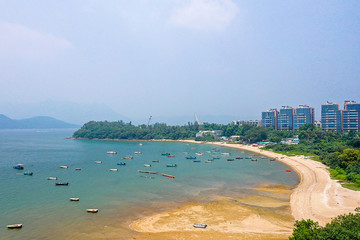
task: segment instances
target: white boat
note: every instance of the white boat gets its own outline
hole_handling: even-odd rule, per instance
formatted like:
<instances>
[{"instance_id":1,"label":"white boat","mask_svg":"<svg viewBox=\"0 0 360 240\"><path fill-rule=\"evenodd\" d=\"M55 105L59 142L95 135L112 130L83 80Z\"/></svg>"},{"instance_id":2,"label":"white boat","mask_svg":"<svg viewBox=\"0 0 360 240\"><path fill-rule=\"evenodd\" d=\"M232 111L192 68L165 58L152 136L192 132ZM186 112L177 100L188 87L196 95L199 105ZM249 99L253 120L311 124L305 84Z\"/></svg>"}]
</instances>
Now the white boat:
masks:
<instances>
[{"instance_id":1,"label":"white boat","mask_svg":"<svg viewBox=\"0 0 360 240\"><path fill-rule=\"evenodd\" d=\"M134 154L142 154L142 152L136 151L138 152L134 152Z\"/></svg>"},{"instance_id":2,"label":"white boat","mask_svg":"<svg viewBox=\"0 0 360 240\"><path fill-rule=\"evenodd\" d=\"M87 212L93 213L97 213L98 211L98 209L86 209Z\"/></svg>"},{"instance_id":3,"label":"white boat","mask_svg":"<svg viewBox=\"0 0 360 240\"><path fill-rule=\"evenodd\" d=\"M118 169L109 169L109 171L118 171Z\"/></svg>"},{"instance_id":4,"label":"white boat","mask_svg":"<svg viewBox=\"0 0 360 240\"><path fill-rule=\"evenodd\" d=\"M117 154L117 152L113 151L108 151L107 154Z\"/></svg>"},{"instance_id":5,"label":"white boat","mask_svg":"<svg viewBox=\"0 0 360 240\"><path fill-rule=\"evenodd\" d=\"M212 163L214 161L212 160L206 160L205 163Z\"/></svg>"},{"instance_id":6,"label":"white boat","mask_svg":"<svg viewBox=\"0 0 360 240\"><path fill-rule=\"evenodd\" d=\"M47 180L57 180L57 177L48 177Z\"/></svg>"},{"instance_id":7,"label":"white boat","mask_svg":"<svg viewBox=\"0 0 360 240\"><path fill-rule=\"evenodd\" d=\"M139 143L139 146L143 146L143 144L141 143Z\"/></svg>"},{"instance_id":8,"label":"white boat","mask_svg":"<svg viewBox=\"0 0 360 240\"><path fill-rule=\"evenodd\" d=\"M68 169L67 168L69 167L67 166L60 166L60 168Z\"/></svg>"},{"instance_id":9,"label":"white boat","mask_svg":"<svg viewBox=\"0 0 360 240\"><path fill-rule=\"evenodd\" d=\"M205 224L196 224L196 223L192 225L196 228L205 228L208 226Z\"/></svg>"},{"instance_id":10,"label":"white boat","mask_svg":"<svg viewBox=\"0 0 360 240\"><path fill-rule=\"evenodd\" d=\"M221 153L221 155L224 155L229 156L231 154L229 153Z\"/></svg>"},{"instance_id":11,"label":"white boat","mask_svg":"<svg viewBox=\"0 0 360 240\"><path fill-rule=\"evenodd\" d=\"M103 162L101 161L95 161L96 164L101 164Z\"/></svg>"},{"instance_id":12,"label":"white boat","mask_svg":"<svg viewBox=\"0 0 360 240\"><path fill-rule=\"evenodd\" d=\"M149 164L144 164L144 167L151 167L151 165Z\"/></svg>"},{"instance_id":13,"label":"white boat","mask_svg":"<svg viewBox=\"0 0 360 240\"><path fill-rule=\"evenodd\" d=\"M69 198L70 201L79 201L81 199L77 198Z\"/></svg>"},{"instance_id":14,"label":"white boat","mask_svg":"<svg viewBox=\"0 0 360 240\"><path fill-rule=\"evenodd\" d=\"M201 156L204 154L202 153L195 153L196 155Z\"/></svg>"},{"instance_id":15,"label":"white boat","mask_svg":"<svg viewBox=\"0 0 360 240\"><path fill-rule=\"evenodd\" d=\"M7 228L12 229L18 228L22 228L23 225L21 224L10 224L12 225L7 225Z\"/></svg>"}]
</instances>

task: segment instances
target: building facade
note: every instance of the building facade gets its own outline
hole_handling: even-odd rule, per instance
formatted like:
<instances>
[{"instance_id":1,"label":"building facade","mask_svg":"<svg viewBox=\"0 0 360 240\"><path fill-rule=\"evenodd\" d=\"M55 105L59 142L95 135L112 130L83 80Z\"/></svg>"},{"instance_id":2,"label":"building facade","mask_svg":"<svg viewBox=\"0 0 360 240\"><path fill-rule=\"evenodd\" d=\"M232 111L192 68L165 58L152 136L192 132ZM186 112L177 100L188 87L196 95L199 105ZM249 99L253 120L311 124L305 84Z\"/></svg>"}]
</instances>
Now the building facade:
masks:
<instances>
[{"instance_id":1,"label":"building facade","mask_svg":"<svg viewBox=\"0 0 360 240\"><path fill-rule=\"evenodd\" d=\"M234 125L238 125L240 126L244 125L257 126L261 126L261 120L234 120L233 123Z\"/></svg>"},{"instance_id":2,"label":"building facade","mask_svg":"<svg viewBox=\"0 0 360 240\"><path fill-rule=\"evenodd\" d=\"M277 129L280 130L293 130L294 128L294 117L295 109L289 106L283 106L280 110L278 117L278 124Z\"/></svg>"},{"instance_id":3,"label":"building facade","mask_svg":"<svg viewBox=\"0 0 360 240\"><path fill-rule=\"evenodd\" d=\"M278 113L277 109L271 109L265 112L262 112L262 126L265 127L273 127L276 131L278 128Z\"/></svg>"},{"instance_id":4,"label":"building facade","mask_svg":"<svg viewBox=\"0 0 360 240\"><path fill-rule=\"evenodd\" d=\"M342 113L342 125L343 131L350 132L348 131L353 131L358 132L360 129L359 123L360 113L360 103L356 103L355 101L345 101L344 104L344 109Z\"/></svg>"},{"instance_id":5,"label":"building facade","mask_svg":"<svg viewBox=\"0 0 360 240\"><path fill-rule=\"evenodd\" d=\"M331 102L327 102L327 103L322 105L321 108L321 118L322 130L325 131L342 131L342 112L339 108L339 104Z\"/></svg>"},{"instance_id":6,"label":"building facade","mask_svg":"<svg viewBox=\"0 0 360 240\"><path fill-rule=\"evenodd\" d=\"M299 105L299 107L295 109L294 120L294 130L299 130L299 128L303 125L307 123L312 123L313 125L315 121L314 108L310 107L306 105Z\"/></svg>"}]
</instances>

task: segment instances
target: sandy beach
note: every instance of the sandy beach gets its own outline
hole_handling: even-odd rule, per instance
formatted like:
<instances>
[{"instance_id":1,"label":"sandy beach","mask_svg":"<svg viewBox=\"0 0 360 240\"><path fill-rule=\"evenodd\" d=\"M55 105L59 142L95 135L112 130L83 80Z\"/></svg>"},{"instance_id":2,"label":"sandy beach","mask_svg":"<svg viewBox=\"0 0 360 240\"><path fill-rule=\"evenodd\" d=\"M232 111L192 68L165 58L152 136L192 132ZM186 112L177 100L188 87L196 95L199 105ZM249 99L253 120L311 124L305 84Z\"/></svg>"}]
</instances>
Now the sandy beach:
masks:
<instances>
[{"instance_id":1,"label":"sandy beach","mask_svg":"<svg viewBox=\"0 0 360 240\"><path fill-rule=\"evenodd\" d=\"M304 219L311 219L324 225L338 215L353 212L356 207L360 206L360 192L353 191L342 187L337 181L330 178L327 168L324 164L300 156L290 157L268 151L261 150L257 147L239 144L224 144L215 142L207 144L236 148L249 151L273 158L286 164L299 175L300 183L292 191L284 186L260 186L254 190L259 191L257 196L241 198L220 198L208 203L190 203L180 207L138 220L130 224L130 228L141 233L132 239L242 239L286 239L291 235L294 221ZM196 229L191 226L196 222L209 224L207 229ZM190 140L186 140L190 143L200 143Z\"/></svg>"}]
</instances>

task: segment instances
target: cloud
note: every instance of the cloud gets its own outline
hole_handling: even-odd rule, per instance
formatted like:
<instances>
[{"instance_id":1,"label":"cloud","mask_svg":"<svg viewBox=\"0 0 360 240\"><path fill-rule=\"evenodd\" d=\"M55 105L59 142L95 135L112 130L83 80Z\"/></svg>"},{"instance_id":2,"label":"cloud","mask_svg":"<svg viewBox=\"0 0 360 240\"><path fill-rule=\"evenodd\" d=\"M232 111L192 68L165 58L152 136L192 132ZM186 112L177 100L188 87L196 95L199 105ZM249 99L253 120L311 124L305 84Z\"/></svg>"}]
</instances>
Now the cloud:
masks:
<instances>
[{"instance_id":1,"label":"cloud","mask_svg":"<svg viewBox=\"0 0 360 240\"><path fill-rule=\"evenodd\" d=\"M45 33L23 26L23 25L0 21L0 52L2 55L14 57L26 58L51 57L64 50L73 47L71 43L65 39L59 38L47 33Z\"/></svg>"},{"instance_id":2,"label":"cloud","mask_svg":"<svg viewBox=\"0 0 360 240\"><path fill-rule=\"evenodd\" d=\"M237 5L230 0L191 0L187 5L182 7L175 10L170 18L170 23L182 27L195 29L214 30L220 31L227 27L235 17L239 9L238 9Z\"/></svg>"}]
</instances>

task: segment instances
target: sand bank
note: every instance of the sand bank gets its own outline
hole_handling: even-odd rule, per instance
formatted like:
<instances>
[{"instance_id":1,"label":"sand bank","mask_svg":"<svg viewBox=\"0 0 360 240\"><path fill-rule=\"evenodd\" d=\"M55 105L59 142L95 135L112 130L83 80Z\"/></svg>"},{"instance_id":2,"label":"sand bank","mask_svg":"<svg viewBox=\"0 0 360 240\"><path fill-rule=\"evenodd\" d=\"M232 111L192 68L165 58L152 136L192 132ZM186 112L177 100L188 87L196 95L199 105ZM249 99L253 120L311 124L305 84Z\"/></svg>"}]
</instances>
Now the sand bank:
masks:
<instances>
[{"instance_id":1,"label":"sand bank","mask_svg":"<svg viewBox=\"0 0 360 240\"><path fill-rule=\"evenodd\" d=\"M214 145L236 148L253 152L272 158L276 158L289 166L299 174L300 182L295 189L291 190L285 188L262 186L255 189L261 192L266 192L271 195L251 196L237 199L223 198L205 204L197 203L192 203L139 220L131 224L130 228L143 234L138 235L133 239L253 239L286 239L292 232L294 220L311 219L324 225L337 215L351 212L360 205L360 192L353 191L342 187L337 181L330 178L327 168L324 164L302 157L289 157L247 145L233 144L208 143ZM193 229L192 223L205 223L210 226L206 229ZM200 143L193 141L183 141L191 143Z\"/></svg>"}]
</instances>

